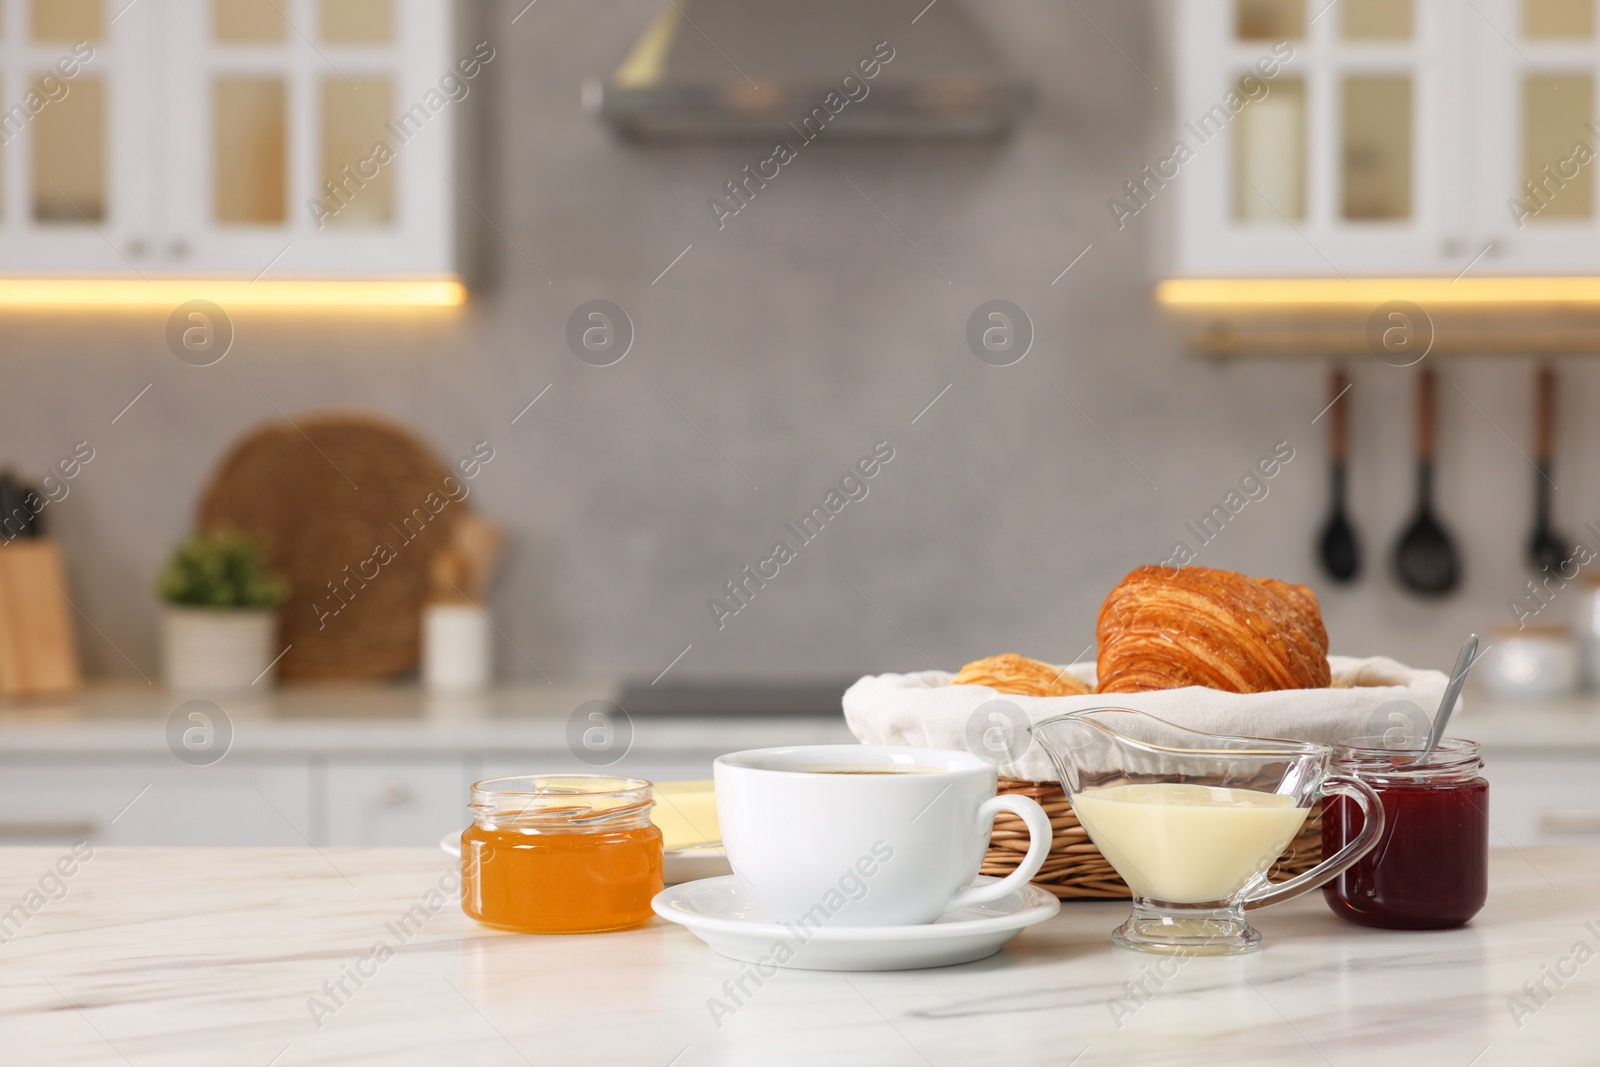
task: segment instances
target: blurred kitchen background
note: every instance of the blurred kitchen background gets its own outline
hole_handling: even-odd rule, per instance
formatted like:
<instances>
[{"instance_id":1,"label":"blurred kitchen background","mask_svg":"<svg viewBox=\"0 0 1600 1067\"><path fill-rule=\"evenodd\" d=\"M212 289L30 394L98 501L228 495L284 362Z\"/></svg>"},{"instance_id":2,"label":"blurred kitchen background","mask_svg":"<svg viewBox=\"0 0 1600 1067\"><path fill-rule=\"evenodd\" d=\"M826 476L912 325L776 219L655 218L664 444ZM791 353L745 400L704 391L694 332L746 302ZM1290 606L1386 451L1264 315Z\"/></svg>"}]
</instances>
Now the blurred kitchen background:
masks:
<instances>
[{"instance_id":1,"label":"blurred kitchen background","mask_svg":"<svg viewBox=\"0 0 1600 1067\"><path fill-rule=\"evenodd\" d=\"M1320 596L1334 651L1445 669L1466 634L1517 622L1507 601L1526 597L1535 497L1535 370L1547 356L1558 369L1552 503L1558 528L1600 549L1600 421L1588 417L1600 383L1579 300L1553 312L1510 292L1494 340L1477 347L1446 287L1504 275L1600 275L1589 167L1523 231L1507 208L1547 145L1592 144L1598 46L1592 0L1502 0L1460 10L1439 0L1344 1L1329 15L1318 0L1211 0L1201 3L880 0L856 37L834 31L841 9L802 1L680 4L694 22L666 34L702 64L712 41L729 100L775 82L827 91L886 40L894 54L870 89L723 224L709 201L772 155L773 137L627 136L596 111L626 101L619 64L645 64L676 12L662 0L346 0L292 1L276 16L241 0L7 0L0 52L5 100L17 101L73 40L102 35L65 101L46 106L0 154L7 275L232 278L231 349L209 367L176 356L165 306L7 307L0 337L0 461L33 485L83 441L95 455L41 515L61 554L81 672L91 694L111 683L165 713L157 574L196 525L207 485L241 437L343 412L397 423L450 469L486 441L494 456L470 482L470 507L504 535L485 594L497 684L605 697L585 681L831 681L875 672L947 668L1007 650L1057 662L1091 656L1098 604L1127 570L1194 545L1193 563L1308 583ZM391 75L382 115L398 115L483 42L467 91L400 152L382 201L402 231L350 253L324 250L306 201L323 194L315 147L365 142L315 110L343 90ZM1390 550L1415 512L1415 367L1368 344L1367 321L1386 294L1350 310L1327 286L1394 274L1435 279L1439 344L1422 365L1437 374L1436 514L1460 550L1460 586L1446 597L1420 597L1395 582ZM1182 316L1156 302L1157 283L1181 276L1323 278L1310 312L1257 343L1226 292ZM460 276L461 307L308 308L247 290L303 276L380 277ZM817 538L721 627L709 606L881 441L894 455ZM1364 549L1360 577L1340 585L1317 562L1329 497L1329 374L1338 362L1350 376L1348 510ZM989 102L1009 131L969 137L870 126L872 108L916 98L915 80ZM969 317L997 298L1024 310L1034 339L1020 362L978 359L968 342ZM634 337L621 361L580 360L569 343L569 316L592 299L624 309ZM1283 442L1294 457L1205 545L1190 529ZM1248 99L1215 143L1152 182L1184 128L1235 89ZM103 78L103 154L84 162L52 119L78 115ZM61 188L44 222L34 132L65 139L63 173L104 175ZM1582 624L1589 596L1576 581L1537 619ZM83 20L43 43L28 28L53 3ZM1255 62L1286 40L1295 58L1266 76ZM257 513L300 492L288 478L256 500ZM682 744L723 751L728 734Z\"/></svg>"}]
</instances>

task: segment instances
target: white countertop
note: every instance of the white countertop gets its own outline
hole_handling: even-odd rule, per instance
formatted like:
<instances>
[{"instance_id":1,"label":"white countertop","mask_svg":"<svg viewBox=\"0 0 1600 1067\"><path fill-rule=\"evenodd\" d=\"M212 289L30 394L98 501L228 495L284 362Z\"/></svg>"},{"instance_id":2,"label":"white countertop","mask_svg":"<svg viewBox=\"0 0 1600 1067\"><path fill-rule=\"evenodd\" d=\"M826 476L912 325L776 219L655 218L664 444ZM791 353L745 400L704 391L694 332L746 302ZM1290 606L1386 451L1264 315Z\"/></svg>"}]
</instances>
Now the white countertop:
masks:
<instances>
[{"instance_id":1,"label":"white countertop","mask_svg":"<svg viewBox=\"0 0 1600 1067\"><path fill-rule=\"evenodd\" d=\"M620 686L601 680L501 686L477 696L431 696L415 684L304 685L211 698L229 717L234 731L231 756L344 752L361 755L448 755L486 751L566 751L568 720L587 700L616 700ZM151 685L92 685L74 696L0 704L0 754L55 753L75 755L168 754L167 719L189 696ZM853 739L840 716L687 716L633 715L634 747L658 752L714 750L720 752L779 744L850 743Z\"/></svg>"},{"instance_id":2,"label":"white countertop","mask_svg":"<svg viewBox=\"0 0 1600 1067\"><path fill-rule=\"evenodd\" d=\"M449 754L488 750L565 750L567 720L585 700L615 700L620 686L610 680L504 685L477 696L434 697L412 684L305 685L215 698L234 725L233 753L246 755L282 753ZM166 720L187 697L156 686L119 683L89 686L79 694L55 699L0 703L0 754L55 753L78 755L167 752ZM1520 704L1501 702L1469 690L1449 732L1483 742L1486 752L1532 752L1580 757L1600 753L1600 695L1586 694L1560 700ZM848 743L853 739L839 716L633 716L637 747L659 752L739 749L777 744Z\"/></svg>"},{"instance_id":3,"label":"white countertop","mask_svg":"<svg viewBox=\"0 0 1600 1067\"><path fill-rule=\"evenodd\" d=\"M1489 906L1467 929L1426 933L1382 932L1345 924L1327 911L1318 893L1254 915L1266 948L1248 957L1186 960L1160 988L1146 977L1161 959L1112 948L1107 937L1126 904L1066 902L1057 918L1025 932L989 961L928 971L864 974L781 971L718 1028L706 1003L741 972L681 928L656 920L636 931L586 936L520 936L480 928L435 893L449 861L429 850L106 849L84 864L3 943L4 1062L22 1064L289 1067L364 1064L406 1065L637 1064L643 1067L946 1064L1024 1065L1287 1064L1435 1065L1593 1064L1600 960L1566 963L1578 942L1600 949L1600 849L1531 849L1493 853ZM22 901L61 854L60 849L0 849L0 906ZM1541 977L1554 995L1517 1021L1507 1002ZM439 905L409 938L395 924L415 905ZM1134 1005L1125 983L1143 980L1154 995L1115 1016L1110 1004ZM321 987L360 973L336 999ZM1568 970L1557 989L1544 968ZM313 1019L314 996L329 1008Z\"/></svg>"}]
</instances>

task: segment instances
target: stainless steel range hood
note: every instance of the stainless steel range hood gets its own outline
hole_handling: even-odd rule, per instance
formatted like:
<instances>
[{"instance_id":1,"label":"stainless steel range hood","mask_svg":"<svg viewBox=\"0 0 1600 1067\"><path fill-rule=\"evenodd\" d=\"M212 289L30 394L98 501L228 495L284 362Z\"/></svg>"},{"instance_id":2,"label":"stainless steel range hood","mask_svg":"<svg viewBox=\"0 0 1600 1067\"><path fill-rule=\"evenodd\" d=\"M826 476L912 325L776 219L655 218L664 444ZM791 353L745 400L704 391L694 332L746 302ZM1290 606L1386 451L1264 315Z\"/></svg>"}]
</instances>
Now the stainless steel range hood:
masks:
<instances>
[{"instance_id":1,"label":"stainless steel range hood","mask_svg":"<svg viewBox=\"0 0 1600 1067\"><path fill-rule=\"evenodd\" d=\"M1029 85L1008 73L957 0L795 0L666 0L665 6L615 73L585 88L585 99L615 131L627 137L675 139L806 137L825 125L833 137L901 137L992 136L1006 132L1033 99Z\"/></svg>"}]
</instances>

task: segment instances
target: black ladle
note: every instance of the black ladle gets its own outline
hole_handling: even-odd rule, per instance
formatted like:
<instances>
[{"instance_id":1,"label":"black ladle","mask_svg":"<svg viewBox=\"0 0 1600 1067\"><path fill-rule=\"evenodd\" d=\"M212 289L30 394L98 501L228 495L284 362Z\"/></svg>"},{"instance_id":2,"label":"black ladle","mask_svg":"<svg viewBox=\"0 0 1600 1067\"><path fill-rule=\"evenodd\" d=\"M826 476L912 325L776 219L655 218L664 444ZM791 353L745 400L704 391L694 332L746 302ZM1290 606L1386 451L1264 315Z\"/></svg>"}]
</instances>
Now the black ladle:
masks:
<instances>
[{"instance_id":1,"label":"black ladle","mask_svg":"<svg viewBox=\"0 0 1600 1067\"><path fill-rule=\"evenodd\" d=\"M1402 586L1422 596L1442 596L1454 590L1460 582L1461 570L1459 555L1452 539L1432 514L1432 500L1434 464L1434 409L1435 379L1431 369L1423 369L1418 376L1417 442L1418 507L1415 517L1395 547L1394 564L1397 579Z\"/></svg>"},{"instance_id":2,"label":"black ladle","mask_svg":"<svg viewBox=\"0 0 1600 1067\"><path fill-rule=\"evenodd\" d=\"M1330 418L1330 454L1331 512L1322 530L1319 541L1319 556L1322 567L1331 578L1341 583L1351 581L1359 574L1361 561L1360 544L1355 530L1346 515L1346 492L1348 436L1347 409L1349 405L1339 401L1349 386L1343 370L1335 368L1331 381L1331 400L1328 411Z\"/></svg>"},{"instance_id":3,"label":"black ladle","mask_svg":"<svg viewBox=\"0 0 1600 1067\"><path fill-rule=\"evenodd\" d=\"M1539 369L1536 393L1536 503L1534 528L1528 546L1528 561L1536 571L1557 574L1572 556L1571 542L1553 530L1551 523L1551 501L1556 389L1554 369L1546 365Z\"/></svg>"}]
</instances>

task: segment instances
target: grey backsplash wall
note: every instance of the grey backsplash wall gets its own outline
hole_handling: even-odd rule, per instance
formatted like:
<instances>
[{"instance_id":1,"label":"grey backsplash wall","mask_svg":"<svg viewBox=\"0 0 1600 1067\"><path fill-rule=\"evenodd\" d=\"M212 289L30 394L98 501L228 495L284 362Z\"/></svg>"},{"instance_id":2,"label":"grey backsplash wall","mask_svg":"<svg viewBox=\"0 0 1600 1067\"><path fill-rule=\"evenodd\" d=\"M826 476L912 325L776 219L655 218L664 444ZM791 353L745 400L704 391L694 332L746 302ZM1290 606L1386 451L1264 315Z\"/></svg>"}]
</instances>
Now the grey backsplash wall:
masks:
<instances>
[{"instance_id":1,"label":"grey backsplash wall","mask_svg":"<svg viewBox=\"0 0 1600 1067\"><path fill-rule=\"evenodd\" d=\"M189 368L166 350L163 314L131 319L7 320L0 340L0 454L34 474L86 438L98 455L48 516L67 550L85 664L94 675L158 674L153 573L191 523L198 491L229 441L275 412L356 405L412 424L448 459L486 438L497 450L472 499L513 537L493 611L506 636L548 675L655 675L691 643L673 676L797 676L948 667L1007 649L1061 661L1090 645L1099 601L1128 568L1165 557L1185 528L1281 440L1296 457L1196 561L1310 583L1321 596L1335 650L1445 667L1465 633L1511 620L1505 600L1520 591L1531 504L1529 364L1513 360L1441 360L1440 511L1465 550L1466 588L1441 605L1408 599L1387 578L1387 550L1412 509L1410 374L1366 360L1354 362L1353 512L1366 544L1368 571L1353 589L1334 589L1316 571L1311 546L1326 509L1325 367L1301 358L1216 365L1188 356L1149 298L1169 205L1159 202L1118 233L1105 202L1162 145L1172 103L1157 8L1090 0L1080 6L1129 58L1124 58L1071 5L995 0L974 6L1006 55L1038 82L1042 104L1018 136L996 145L850 145L819 140L719 233L705 200L758 153L752 146L642 148L618 144L578 106L581 79L608 71L659 7L659 0L542 0L510 26L522 0L487 9L498 57L468 105L488 106L483 207L521 254L488 232L489 282L457 320L289 321L240 313L235 350L215 368ZM895 456L830 526L719 632L705 603L880 440ZM1586 360L1564 363L1557 510L1565 530L1600 517L1596 430L1583 415L1600 384ZM562 339L568 313L596 296L622 303L638 329L632 353L610 369L580 364ZM1034 351L1010 369L980 364L963 341L968 313L994 296L1020 303L1037 324ZM500 647L503 674L536 677L516 651ZM510 419L547 384L552 388L515 427ZM110 421L148 382L154 386L117 425ZM1089 243L1094 249L1056 285L1050 281ZM650 281L690 243L694 248L654 286ZM1543 618L1577 606L1575 586ZM850 180L906 235L902 238L846 181ZM896 48L917 46L910 25Z\"/></svg>"}]
</instances>

